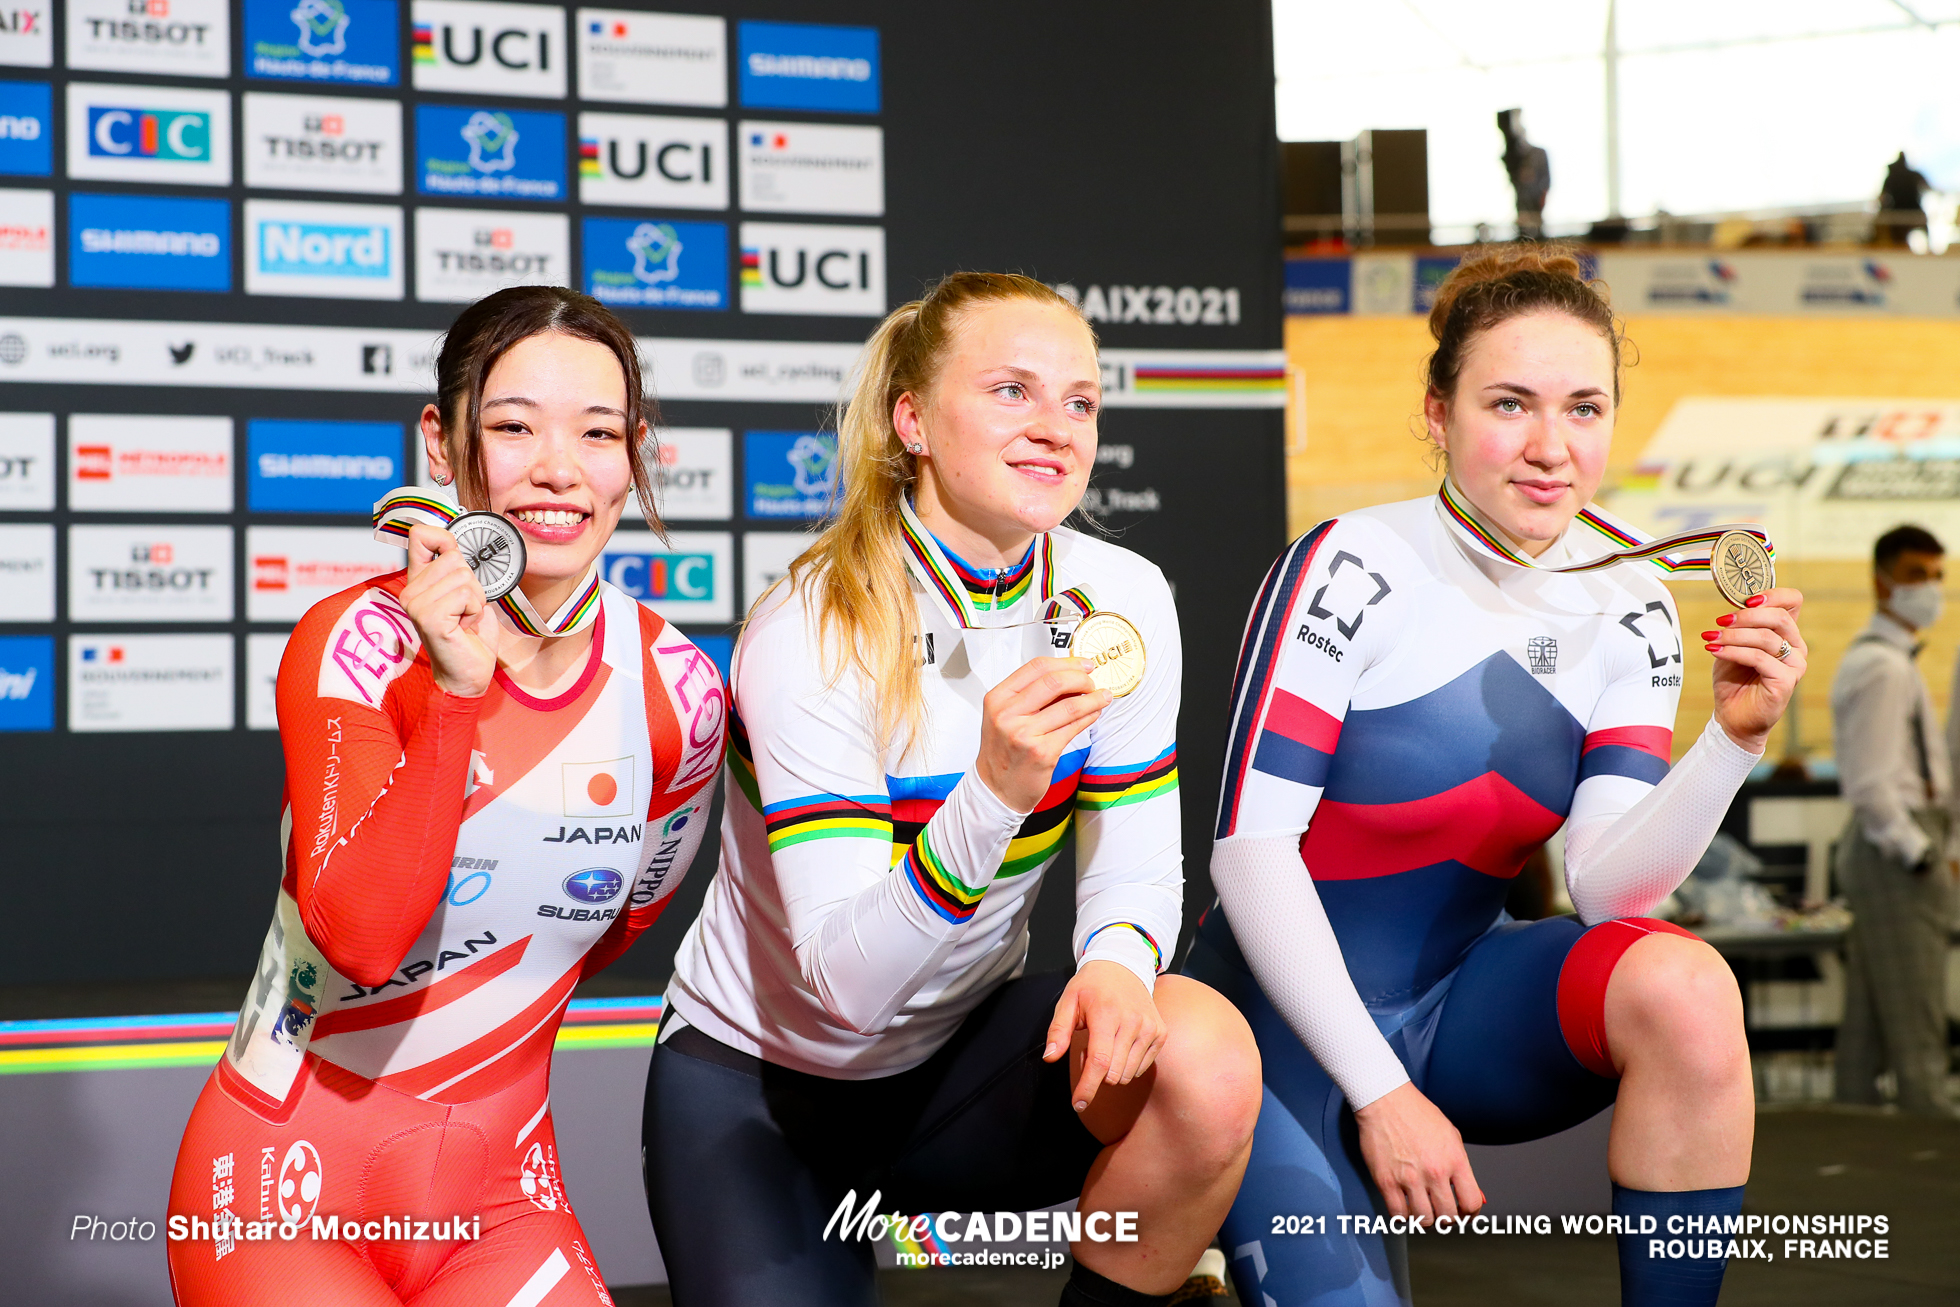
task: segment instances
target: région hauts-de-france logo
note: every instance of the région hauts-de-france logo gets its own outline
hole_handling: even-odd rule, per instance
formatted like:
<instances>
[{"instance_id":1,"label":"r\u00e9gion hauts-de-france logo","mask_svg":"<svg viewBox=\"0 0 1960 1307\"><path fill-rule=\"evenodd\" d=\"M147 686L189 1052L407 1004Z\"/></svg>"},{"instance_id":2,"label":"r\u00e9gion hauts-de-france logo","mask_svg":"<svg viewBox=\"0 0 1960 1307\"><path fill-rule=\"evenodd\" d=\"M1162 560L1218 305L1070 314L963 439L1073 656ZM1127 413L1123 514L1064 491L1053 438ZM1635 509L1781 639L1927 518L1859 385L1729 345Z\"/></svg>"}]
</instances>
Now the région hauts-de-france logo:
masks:
<instances>
[{"instance_id":1,"label":"r\u00e9gion hauts-de-france logo","mask_svg":"<svg viewBox=\"0 0 1960 1307\"><path fill-rule=\"evenodd\" d=\"M297 45L305 53L318 58L345 53L346 33L350 21L341 0L301 0L289 15L299 30Z\"/></svg>"},{"instance_id":2,"label":"r\u00e9gion hauts-de-france logo","mask_svg":"<svg viewBox=\"0 0 1960 1307\"><path fill-rule=\"evenodd\" d=\"M516 126L507 114L479 110L474 113L461 130L461 134L470 147L469 164L472 169L485 173L507 171L515 166L514 150L519 137Z\"/></svg>"},{"instance_id":3,"label":"r\u00e9gion hauts-de-france logo","mask_svg":"<svg viewBox=\"0 0 1960 1307\"><path fill-rule=\"evenodd\" d=\"M634 257L634 277L642 282L653 285L673 280L679 273L679 258L684 246L672 225L661 223L640 223L627 241L627 247Z\"/></svg>"},{"instance_id":4,"label":"r\u00e9gion hauts-de-france logo","mask_svg":"<svg viewBox=\"0 0 1960 1307\"><path fill-rule=\"evenodd\" d=\"M813 496L829 496L835 491L837 478L836 451L834 444L812 434L806 434L799 438L786 456L793 470L793 485L800 493Z\"/></svg>"}]
</instances>

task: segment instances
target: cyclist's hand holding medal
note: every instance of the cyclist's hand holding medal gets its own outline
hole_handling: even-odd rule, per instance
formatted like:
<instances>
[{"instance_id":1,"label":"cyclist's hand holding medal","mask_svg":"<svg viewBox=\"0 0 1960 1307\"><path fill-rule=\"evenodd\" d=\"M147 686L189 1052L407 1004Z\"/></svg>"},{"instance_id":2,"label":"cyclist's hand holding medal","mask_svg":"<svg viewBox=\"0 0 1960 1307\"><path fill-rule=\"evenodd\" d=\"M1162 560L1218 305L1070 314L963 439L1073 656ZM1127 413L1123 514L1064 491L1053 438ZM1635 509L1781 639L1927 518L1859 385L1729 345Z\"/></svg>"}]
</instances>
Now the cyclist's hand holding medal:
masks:
<instances>
[{"instance_id":1,"label":"cyclist's hand holding medal","mask_svg":"<svg viewBox=\"0 0 1960 1307\"><path fill-rule=\"evenodd\" d=\"M410 529L407 540L407 584L400 598L421 637L438 687L453 695L476 698L487 692L496 670L500 629L496 614L454 534L439 527L419 522Z\"/></svg>"}]
</instances>

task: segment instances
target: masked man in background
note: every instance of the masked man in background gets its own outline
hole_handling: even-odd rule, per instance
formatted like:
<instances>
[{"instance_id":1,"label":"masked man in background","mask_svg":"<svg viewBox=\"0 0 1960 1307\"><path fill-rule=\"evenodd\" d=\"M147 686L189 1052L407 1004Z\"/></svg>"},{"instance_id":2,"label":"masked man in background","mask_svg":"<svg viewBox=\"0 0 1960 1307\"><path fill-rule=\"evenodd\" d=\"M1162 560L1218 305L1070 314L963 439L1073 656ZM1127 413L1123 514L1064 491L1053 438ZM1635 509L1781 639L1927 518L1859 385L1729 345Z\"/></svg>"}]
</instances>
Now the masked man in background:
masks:
<instances>
[{"instance_id":1,"label":"masked man in background","mask_svg":"<svg viewBox=\"0 0 1960 1307\"><path fill-rule=\"evenodd\" d=\"M1841 1103L1880 1104L1877 1077L1887 1066L1895 1073L1900 1110L1923 1115L1951 1116L1944 990L1953 887L1947 859L1951 781L1947 742L1935 727L1931 697L1914 661L1942 608L1943 546L1923 528L1902 525L1881 536L1874 549L1875 615L1846 651L1832 686L1832 707L1842 792L1854 811L1837 851L1837 876L1855 918L1847 940L1845 1009L1836 1047L1836 1097Z\"/></svg>"}]
</instances>

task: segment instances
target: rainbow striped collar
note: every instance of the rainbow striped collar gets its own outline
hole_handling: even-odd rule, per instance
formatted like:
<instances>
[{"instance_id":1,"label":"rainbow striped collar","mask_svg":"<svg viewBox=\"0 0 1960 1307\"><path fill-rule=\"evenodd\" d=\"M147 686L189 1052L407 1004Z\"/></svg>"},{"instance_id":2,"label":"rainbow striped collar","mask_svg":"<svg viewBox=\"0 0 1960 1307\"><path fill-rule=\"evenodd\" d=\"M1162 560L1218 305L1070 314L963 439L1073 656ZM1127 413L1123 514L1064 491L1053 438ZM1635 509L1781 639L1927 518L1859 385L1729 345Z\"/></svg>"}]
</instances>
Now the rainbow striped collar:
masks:
<instances>
[{"instance_id":1,"label":"rainbow striped collar","mask_svg":"<svg viewBox=\"0 0 1960 1307\"><path fill-rule=\"evenodd\" d=\"M579 632L594 623L601 608L602 585L598 559L594 560L568 599L549 618L539 613L520 589L513 589L493 604L518 631L536 637L562 636ZM412 525L423 524L447 528L465 511L444 497L417 487L400 487L373 505L374 537L379 543L405 546Z\"/></svg>"},{"instance_id":2,"label":"rainbow striped collar","mask_svg":"<svg viewBox=\"0 0 1960 1307\"><path fill-rule=\"evenodd\" d=\"M1054 544L1051 531L1035 536L1026 559L1009 574L1007 586L994 593L976 594L966 578L983 579L970 569L962 566L918 519L909 501L900 501L901 526L907 567L923 588L934 597L945 615L959 630L1018 624L998 620L1031 595L1044 604L1056 595Z\"/></svg>"},{"instance_id":3,"label":"rainbow striped collar","mask_svg":"<svg viewBox=\"0 0 1960 1307\"><path fill-rule=\"evenodd\" d=\"M1436 501L1437 513L1459 545L1473 558L1489 558L1529 569L1560 573L1578 573L1599 570L1624 562L1645 562L1669 576L1709 571L1709 553L1716 541L1729 530L1743 530L1756 537L1774 558L1774 546L1760 528L1749 524L1726 524L1655 539L1592 504L1581 510L1556 545L1564 545L1566 557L1580 556L1589 536L1573 534L1582 527L1608 546L1607 553L1563 566L1550 566L1516 549L1469 501L1447 476L1440 485Z\"/></svg>"}]
</instances>

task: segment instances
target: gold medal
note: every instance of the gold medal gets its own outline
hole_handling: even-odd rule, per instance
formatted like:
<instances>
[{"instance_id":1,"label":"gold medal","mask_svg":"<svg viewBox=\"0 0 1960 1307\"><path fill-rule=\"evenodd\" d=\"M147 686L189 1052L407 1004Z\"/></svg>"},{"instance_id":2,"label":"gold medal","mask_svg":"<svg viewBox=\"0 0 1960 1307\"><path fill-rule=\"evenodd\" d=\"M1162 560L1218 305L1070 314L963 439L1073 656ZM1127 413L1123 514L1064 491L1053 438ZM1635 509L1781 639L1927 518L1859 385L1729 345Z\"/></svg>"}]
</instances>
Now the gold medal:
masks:
<instances>
[{"instance_id":1,"label":"gold medal","mask_svg":"<svg viewBox=\"0 0 1960 1307\"><path fill-rule=\"evenodd\" d=\"M1134 625L1120 615L1105 611L1095 611L1081 620L1073 634L1071 651L1075 656L1091 660L1095 665L1091 675L1095 685L1120 698L1135 690L1143 678L1145 663L1144 641Z\"/></svg>"},{"instance_id":2,"label":"gold medal","mask_svg":"<svg viewBox=\"0 0 1960 1307\"><path fill-rule=\"evenodd\" d=\"M1745 607L1748 599L1775 586L1774 562L1764 544L1747 531L1731 530L1719 537L1710 553L1709 570L1716 587L1724 599L1737 609Z\"/></svg>"}]
</instances>

